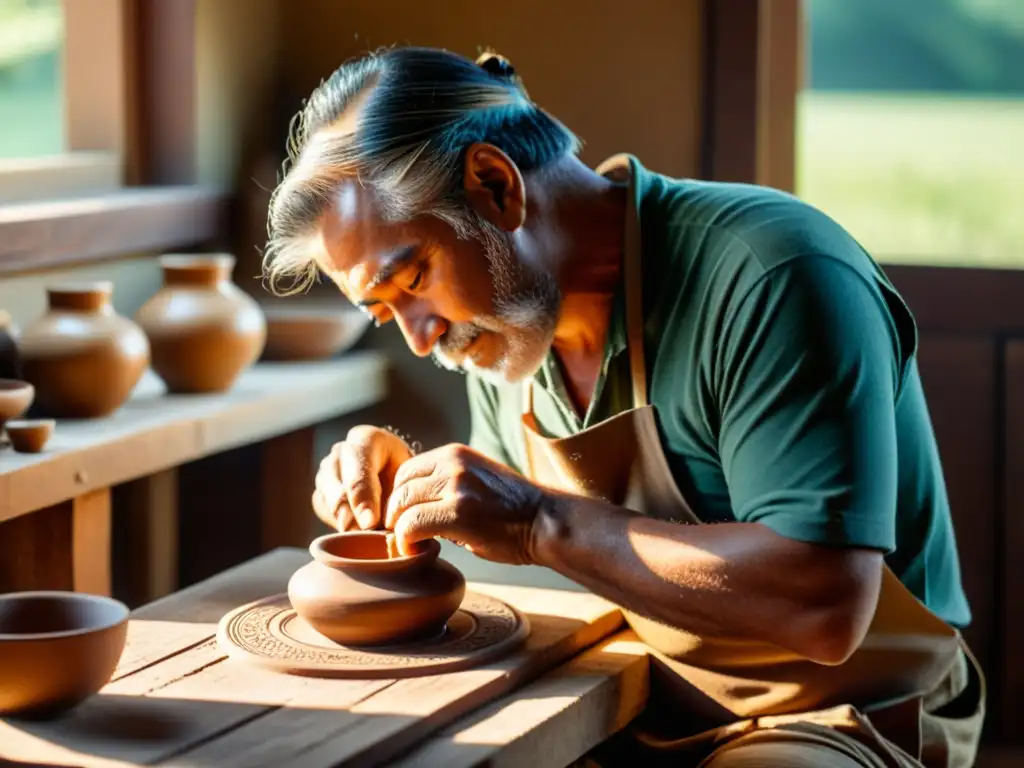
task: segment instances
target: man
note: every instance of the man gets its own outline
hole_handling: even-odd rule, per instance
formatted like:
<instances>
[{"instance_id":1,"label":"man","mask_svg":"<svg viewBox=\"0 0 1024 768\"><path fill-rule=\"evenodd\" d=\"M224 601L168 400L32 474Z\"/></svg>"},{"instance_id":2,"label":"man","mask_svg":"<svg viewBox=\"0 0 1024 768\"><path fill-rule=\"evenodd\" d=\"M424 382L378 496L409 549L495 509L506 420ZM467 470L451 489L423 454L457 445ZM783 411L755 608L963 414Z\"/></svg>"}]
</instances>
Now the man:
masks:
<instances>
[{"instance_id":1,"label":"man","mask_svg":"<svg viewBox=\"0 0 1024 768\"><path fill-rule=\"evenodd\" d=\"M548 566L621 606L664 673L648 711L623 743L676 764L787 766L970 765L983 715L983 682L956 630L969 622L943 478L915 360L916 330L908 309L873 261L839 225L789 195L760 187L671 179L647 170L633 157L614 158L595 172L577 160L578 139L531 101L508 61L492 54L475 62L441 50L392 49L342 66L312 95L297 126L290 169L272 198L266 272L272 282L325 275L379 323L397 321L412 351L468 376L472 424L471 446L447 446L415 455L399 436L371 426L357 427L322 461L312 502L319 518L340 529L387 527L403 551L423 537L445 537L492 561Z\"/></svg>"}]
</instances>

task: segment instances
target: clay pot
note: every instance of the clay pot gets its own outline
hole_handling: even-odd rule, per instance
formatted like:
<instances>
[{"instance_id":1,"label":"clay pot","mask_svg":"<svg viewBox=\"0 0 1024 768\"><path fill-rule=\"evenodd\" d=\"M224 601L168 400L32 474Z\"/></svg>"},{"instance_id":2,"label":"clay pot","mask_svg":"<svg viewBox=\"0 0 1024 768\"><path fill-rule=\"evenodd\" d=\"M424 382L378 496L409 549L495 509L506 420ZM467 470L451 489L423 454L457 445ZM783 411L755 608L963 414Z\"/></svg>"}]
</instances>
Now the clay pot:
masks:
<instances>
[{"instance_id":1,"label":"clay pot","mask_svg":"<svg viewBox=\"0 0 1024 768\"><path fill-rule=\"evenodd\" d=\"M37 453L41 452L52 435L55 427L55 421L51 419L32 419L28 420L12 420L6 423L6 433L14 450L20 453Z\"/></svg>"},{"instance_id":2,"label":"clay pot","mask_svg":"<svg viewBox=\"0 0 1024 768\"><path fill-rule=\"evenodd\" d=\"M21 368L20 354L17 345L19 331L12 321L8 312L0 309L0 378L9 379L21 379L23 375Z\"/></svg>"},{"instance_id":3,"label":"clay pot","mask_svg":"<svg viewBox=\"0 0 1024 768\"><path fill-rule=\"evenodd\" d=\"M111 678L125 646L129 611L124 604L106 597L70 592L23 592L0 595L0 715L17 715L29 717L53 716L72 708L101 689Z\"/></svg>"},{"instance_id":4,"label":"clay pot","mask_svg":"<svg viewBox=\"0 0 1024 768\"><path fill-rule=\"evenodd\" d=\"M267 321L267 339L263 355L265 361L307 361L331 358L354 345L364 333L371 323L371 318L358 310L339 306L337 301L331 306L285 306L263 305Z\"/></svg>"},{"instance_id":5,"label":"clay pot","mask_svg":"<svg viewBox=\"0 0 1024 768\"><path fill-rule=\"evenodd\" d=\"M288 595L297 614L322 635L339 644L359 646L402 643L439 636L444 631L448 620L460 606L465 593L465 580L461 572L439 557L440 544L432 539L421 542L414 555L388 559L385 532L368 531L330 534L313 541L309 549L315 561L295 571L288 585Z\"/></svg>"},{"instance_id":6,"label":"clay pot","mask_svg":"<svg viewBox=\"0 0 1024 768\"><path fill-rule=\"evenodd\" d=\"M2 430L9 419L14 419L23 414L32 404L34 397L34 389L32 385L23 381L11 379L0 379L0 430Z\"/></svg>"},{"instance_id":7,"label":"clay pot","mask_svg":"<svg viewBox=\"0 0 1024 768\"><path fill-rule=\"evenodd\" d=\"M194 255L169 254L160 258L165 285L141 307L135 318L149 337L153 351L152 367L172 393L212 393L229 390L240 374L258 359L266 340L266 325L264 316L256 301L230 281L236 259L228 254Z\"/></svg>"},{"instance_id":8,"label":"clay pot","mask_svg":"<svg viewBox=\"0 0 1024 768\"><path fill-rule=\"evenodd\" d=\"M148 341L139 327L130 320L116 313L111 303L113 283L103 282L48 287L49 310L44 316L25 330L19 342L25 379L35 385L37 405L50 416L69 418L96 418L111 414L127 400L148 366L150 353Z\"/></svg>"}]
</instances>

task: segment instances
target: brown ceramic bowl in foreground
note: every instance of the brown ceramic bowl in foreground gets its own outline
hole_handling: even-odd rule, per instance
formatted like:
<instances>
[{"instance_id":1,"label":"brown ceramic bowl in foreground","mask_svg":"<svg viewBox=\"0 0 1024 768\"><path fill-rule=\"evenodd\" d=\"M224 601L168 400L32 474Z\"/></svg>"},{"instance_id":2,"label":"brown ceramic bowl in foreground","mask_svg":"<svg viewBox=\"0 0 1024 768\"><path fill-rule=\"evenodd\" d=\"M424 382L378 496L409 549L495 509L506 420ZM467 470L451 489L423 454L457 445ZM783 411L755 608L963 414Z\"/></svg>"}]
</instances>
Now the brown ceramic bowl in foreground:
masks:
<instances>
[{"instance_id":1,"label":"brown ceramic bowl in foreground","mask_svg":"<svg viewBox=\"0 0 1024 768\"><path fill-rule=\"evenodd\" d=\"M25 717L49 717L70 709L98 691L110 680L125 646L129 611L123 603L109 598L81 593L49 591L0 594L0 715L17 715Z\"/></svg>"},{"instance_id":2,"label":"brown ceramic bowl in foreground","mask_svg":"<svg viewBox=\"0 0 1024 768\"><path fill-rule=\"evenodd\" d=\"M31 419L29 420L10 420L5 427L6 433L15 451L22 453L37 453L41 452L53 433L56 422L51 419Z\"/></svg>"},{"instance_id":3,"label":"brown ceramic bowl in foreground","mask_svg":"<svg viewBox=\"0 0 1024 768\"><path fill-rule=\"evenodd\" d=\"M263 305L267 323L267 338L262 359L270 361L295 361L328 359L352 347L369 327L371 320L367 315L357 310L338 306L336 301L332 306L289 306Z\"/></svg>"},{"instance_id":4,"label":"brown ceramic bowl in foreground","mask_svg":"<svg viewBox=\"0 0 1024 768\"><path fill-rule=\"evenodd\" d=\"M327 535L314 540L310 546L313 562L296 571L288 584L288 595L297 614L322 635L339 644L359 646L405 643L439 636L445 629L448 620L461 605L465 592L465 580L461 572L439 557L440 544L432 539L420 543L414 555L388 559L385 531L362 531Z\"/></svg>"},{"instance_id":5,"label":"brown ceramic bowl in foreground","mask_svg":"<svg viewBox=\"0 0 1024 768\"><path fill-rule=\"evenodd\" d=\"M11 379L0 379L0 430L8 420L16 418L21 415L27 410L34 400L35 392L33 385L27 382Z\"/></svg>"}]
</instances>

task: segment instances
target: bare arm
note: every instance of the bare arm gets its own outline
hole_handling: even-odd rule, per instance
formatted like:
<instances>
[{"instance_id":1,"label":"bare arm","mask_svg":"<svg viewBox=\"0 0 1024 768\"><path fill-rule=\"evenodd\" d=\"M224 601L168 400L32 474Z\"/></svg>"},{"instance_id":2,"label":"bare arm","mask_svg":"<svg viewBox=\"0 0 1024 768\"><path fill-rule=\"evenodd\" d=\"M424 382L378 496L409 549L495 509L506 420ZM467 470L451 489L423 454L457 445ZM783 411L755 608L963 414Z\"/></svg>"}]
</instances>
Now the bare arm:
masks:
<instances>
[{"instance_id":1,"label":"bare arm","mask_svg":"<svg viewBox=\"0 0 1024 768\"><path fill-rule=\"evenodd\" d=\"M533 559L632 611L667 625L705 635L757 639L774 643L822 664L839 664L861 643L875 609L880 588L882 555L878 551L828 547L786 539L759 523L727 523L715 525L682 525L643 517L603 502L557 494L543 506L534 527Z\"/></svg>"}]
</instances>

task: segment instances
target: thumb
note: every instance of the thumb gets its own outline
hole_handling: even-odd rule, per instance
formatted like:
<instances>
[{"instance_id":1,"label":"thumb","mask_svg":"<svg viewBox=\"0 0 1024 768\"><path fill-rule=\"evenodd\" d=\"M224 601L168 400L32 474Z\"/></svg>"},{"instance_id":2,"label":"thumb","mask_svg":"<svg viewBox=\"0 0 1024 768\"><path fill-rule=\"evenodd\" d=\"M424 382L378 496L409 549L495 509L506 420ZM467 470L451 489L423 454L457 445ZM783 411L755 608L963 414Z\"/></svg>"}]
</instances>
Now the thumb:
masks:
<instances>
[{"instance_id":1,"label":"thumb","mask_svg":"<svg viewBox=\"0 0 1024 768\"><path fill-rule=\"evenodd\" d=\"M413 554L414 545L420 541L436 537L445 537L454 533L454 515L438 502L428 502L410 507L403 512L395 525L394 532L397 548L402 555Z\"/></svg>"}]
</instances>

